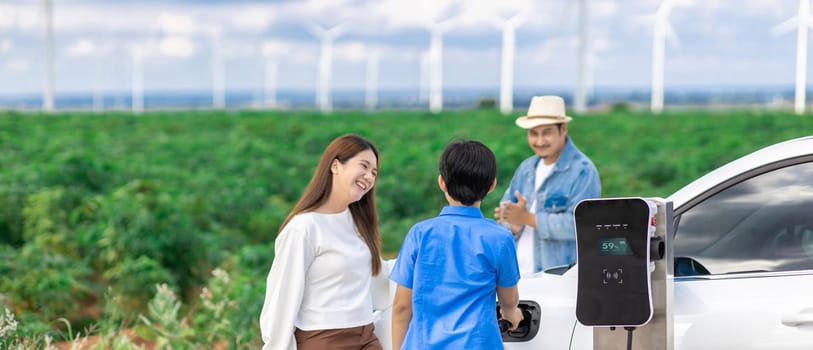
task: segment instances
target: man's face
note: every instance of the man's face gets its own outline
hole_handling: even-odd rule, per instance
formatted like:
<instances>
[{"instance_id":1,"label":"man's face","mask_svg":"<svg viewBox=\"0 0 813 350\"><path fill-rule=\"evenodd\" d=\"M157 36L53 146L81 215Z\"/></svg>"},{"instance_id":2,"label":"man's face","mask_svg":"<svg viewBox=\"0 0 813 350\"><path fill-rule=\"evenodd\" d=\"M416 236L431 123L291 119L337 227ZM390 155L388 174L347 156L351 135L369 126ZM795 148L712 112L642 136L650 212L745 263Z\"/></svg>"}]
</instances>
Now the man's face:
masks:
<instances>
[{"instance_id":1,"label":"man's face","mask_svg":"<svg viewBox=\"0 0 813 350\"><path fill-rule=\"evenodd\" d=\"M527 130L528 141L529 145L536 155L542 158L546 164L551 164L557 161L565 144L567 132L567 124L554 125L542 125Z\"/></svg>"}]
</instances>

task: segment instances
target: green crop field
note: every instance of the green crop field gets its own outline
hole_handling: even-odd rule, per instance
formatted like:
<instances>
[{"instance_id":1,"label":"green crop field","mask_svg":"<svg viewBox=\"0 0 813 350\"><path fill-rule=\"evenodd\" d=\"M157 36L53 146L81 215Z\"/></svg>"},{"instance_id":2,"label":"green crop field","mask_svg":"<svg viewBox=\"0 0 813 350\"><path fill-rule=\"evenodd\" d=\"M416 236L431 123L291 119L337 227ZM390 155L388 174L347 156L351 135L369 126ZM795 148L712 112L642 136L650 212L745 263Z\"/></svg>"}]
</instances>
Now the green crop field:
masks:
<instances>
[{"instance_id":1,"label":"green crop field","mask_svg":"<svg viewBox=\"0 0 813 350\"><path fill-rule=\"evenodd\" d=\"M498 188L483 202L483 211L490 216L518 164L531 154L523 130L512 124L517 115L504 116L493 110L465 110L434 114L412 111L370 113L341 111L327 116L313 112L214 111L89 114L85 113L31 114L0 111L0 312L0 348L42 348L52 341L81 342L89 332L98 349L129 349L141 344L179 349L205 347L256 348L260 345L257 322L265 288L265 278L274 255L273 242L280 224L308 181L322 151L331 139L345 133L358 133L375 143L380 152L377 198L385 256L394 258L410 225L436 214L446 202L436 184L438 156L447 142L457 139L477 139L492 148L498 159ZM568 132L579 148L592 158L601 175L603 196L665 196L712 169L772 143L813 134L813 116L798 116L785 112L684 110L656 115L622 110L575 116Z\"/></svg>"}]
</instances>

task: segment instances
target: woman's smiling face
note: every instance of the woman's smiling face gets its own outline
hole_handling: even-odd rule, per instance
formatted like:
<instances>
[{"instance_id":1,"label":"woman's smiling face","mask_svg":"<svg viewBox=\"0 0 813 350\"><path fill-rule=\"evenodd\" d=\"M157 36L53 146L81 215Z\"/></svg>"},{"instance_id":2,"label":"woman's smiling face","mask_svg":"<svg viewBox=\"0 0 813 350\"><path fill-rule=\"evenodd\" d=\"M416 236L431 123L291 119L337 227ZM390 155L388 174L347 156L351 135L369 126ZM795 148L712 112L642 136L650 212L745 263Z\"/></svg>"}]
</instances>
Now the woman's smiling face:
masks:
<instances>
[{"instance_id":1,"label":"woman's smiling face","mask_svg":"<svg viewBox=\"0 0 813 350\"><path fill-rule=\"evenodd\" d=\"M336 159L331 166L331 170L333 173L332 195L338 195L345 198L348 205L361 199L374 186L378 175L377 158L372 150L368 149L357 154L343 163Z\"/></svg>"}]
</instances>

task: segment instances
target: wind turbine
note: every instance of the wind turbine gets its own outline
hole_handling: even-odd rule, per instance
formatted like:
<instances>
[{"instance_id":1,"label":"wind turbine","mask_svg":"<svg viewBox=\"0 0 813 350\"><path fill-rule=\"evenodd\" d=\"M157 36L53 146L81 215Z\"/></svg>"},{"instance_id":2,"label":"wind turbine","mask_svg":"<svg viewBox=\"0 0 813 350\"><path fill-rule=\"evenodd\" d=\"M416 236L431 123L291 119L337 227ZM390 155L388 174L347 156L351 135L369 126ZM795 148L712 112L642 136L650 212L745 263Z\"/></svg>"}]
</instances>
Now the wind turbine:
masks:
<instances>
[{"instance_id":1,"label":"wind turbine","mask_svg":"<svg viewBox=\"0 0 813 350\"><path fill-rule=\"evenodd\" d=\"M502 30L501 76L500 95L500 109L503 115L507 115L513 112L513 89L514 67L514 62L516 43L516 28L520 26L525 20L527 16L527 12L520 12L503 23Z\"/></svg>"},{"instance_id":2,"label":"wind turbine","mask_svg":"<svg viewBox=\"0 0 813 350\"><path fill-rule=\"evenodd\" d=\"M663 109L664 99L664 66L665 42L667 36L677 41L677 38L668 20L669 15L673 7L673 0L663 0L656 11L654 21L653 46L652 84L651 91L651 111L654 113L661 113Z\"/></svg>"},{"instance_id":3,"label":"wind turbine","mask_svg":"<svg viewBox=\"0 0 813 350\"><path fill-rule=\"evenodd\" d=\"M486 20L502 31L501 65L500 98L500 109L503 114L507 115L513 112L513 92L514 62L516 42L516 29L523 24L527 17L528 10L526 9L505 20L498 16L491 14L487 14Z\"/></svg>"},{"instance_id":4,"label":"wind turbine","mask_svg":"<svg viewBox=\"0 0 813 350\"><path fill-rule=\"evenodd\" d=\"M316 101L318 108L324 113L328 113L332 112L332 102L330 92L332 61L332 49L333 41L339 36L344 33L344 27L340 24L328 29L325 29L314 24L310 24L309 28L312 34L320 39L321 43L321 47L318 68L318 75Z\"/></svg>"},{"instance_id":5,"label":"wind turbine","mask_svg":"<svg viewBox=\"0 0 813 350\"><path fill-rule=\"evenodd\" d=\"M443 61L442 57L443 37L443 33L448 31L453 22L450 18L441 22L430 22L427 26L431 36L429 52L429 105L431 113L438 113L442 111L443 105L442 78L443 75L442 70Z\"/></svg>"},{"instance_id":6,"label":"wind turbine","mask_svg":"<svg viewBox=\"0 0 813 350\"><path fill-rule=\"evenodd\" d=\"M806 75L807 53L807 44L808 38L807 31L808 27L813 25L809 11L810 7L809 0L800 0L799 5L798 14L782 23L772 29L773 35L778 35L787 32L795 26L797 30L796 70L795 93L794 111L798 115L804 114L806 102Z\"/></svg>"},{"instance_id":7,"label":"wind turbine","mask_svg":"<svg viewBox=\"0 0 813 350\"><path fill-rule=\"evenodd\" d=\"M45 61L44 74L43 109L46 111L50 112L54 110L54 56L53 7L52 0L43 0L43 13L45 28Z\"/></svg>"},{"instance_id":8,"label":"wind turbine","mask_svg":"<svg viewBox=\"0 0 813 350\"><path fill-rule=\"evenodd\" d=\"M379 70L380 54L376 49L368 53L366 71L366 79L365 104L368 110L372 111L375 110L378 100L378 84Z\"/></svg>"},{"instance_id":9,"label":"wind turbine","mask_svg":"<svg viewBox=\"0 0 813 350\"><path fill-rule=\"evenodd\" d=\"M574 110L579 113L585 113L587 104L587 84L588 77L586 72L588 65L588 8L585 0L579 0L578 5L578 40L579 44L578 49L578 69L576 90L574 96Z\"/></svg>"}]
</instances>

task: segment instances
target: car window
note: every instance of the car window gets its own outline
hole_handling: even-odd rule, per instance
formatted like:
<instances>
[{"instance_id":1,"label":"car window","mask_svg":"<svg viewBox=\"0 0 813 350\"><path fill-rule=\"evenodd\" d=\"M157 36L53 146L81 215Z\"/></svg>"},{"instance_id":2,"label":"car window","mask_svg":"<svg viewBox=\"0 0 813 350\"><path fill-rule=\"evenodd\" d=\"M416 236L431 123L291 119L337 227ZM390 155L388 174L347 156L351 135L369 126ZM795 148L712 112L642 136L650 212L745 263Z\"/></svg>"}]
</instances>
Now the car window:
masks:
<instances>
[{"instance_id":1,"label":"car window","mask_svg":"<svg viewBox=\"0 0 813 350\"><path fill-rule=\"evenodd\" d=\"M813 163L802 163L778 169L744 180L710 197L683 213L679 219L674 242L675 276L802 270L813 269Z\"/></svg>"}]
</instances>

